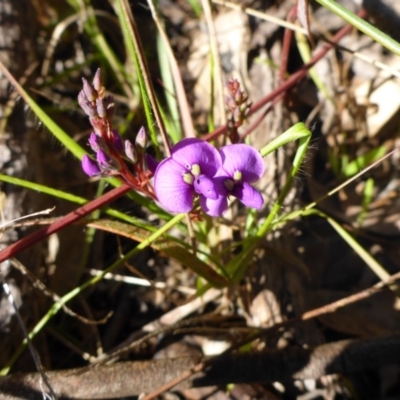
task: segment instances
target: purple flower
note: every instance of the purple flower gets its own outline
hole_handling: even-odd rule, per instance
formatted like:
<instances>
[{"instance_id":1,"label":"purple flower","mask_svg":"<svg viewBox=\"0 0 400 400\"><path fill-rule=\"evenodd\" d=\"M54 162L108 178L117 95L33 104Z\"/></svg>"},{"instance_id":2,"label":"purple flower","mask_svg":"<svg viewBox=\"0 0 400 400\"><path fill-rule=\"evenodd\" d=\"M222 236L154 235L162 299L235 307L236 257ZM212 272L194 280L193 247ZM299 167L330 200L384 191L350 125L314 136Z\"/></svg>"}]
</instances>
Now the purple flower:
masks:
<instances>
[{"instance_id":1,"label":"purple flower","mask_svg":"<svg viewBox=\"0 0 400 400\"><path fill-rule=\"evenodd\" d=\"M91 133L88 141L91 148L96 154L96 162L86 154L82 160L82 167L85 173L90 176L105 175L109 175L119 171L121 167L118 160L110 154L113 150L123 155L124 146L121 138L116 130L112 130L107 140L100 136L94 132Z\"/></svg>"},{"instance_id":2,"label":"purple flower","mask_svg":"<svg viewBox=\"0 0 400 400\"><path fill-rule=\"evenodd\" d=\"M229 195L237 197L245 206L258 209L262 208L263 200L261 193L249 185L258 181L264 173L265 168L264 161L259 152L249 145L243 144L232 144L221 148L220 152L222 160L222 171L217 178L222 180L223 184Z\"/></svg>"},{"instance_id":3,"label":"purple flower","mask_svg":"<svg viewBox=\"0 0 400 400\"><path fill-rule=\"evenodd\" d=\"M167 210L174 213L180 213L189 212L193 207L194 201L194 197L198 196L200 200L201 205L208 203L208 200L218 201L219 195L218 190L213 179L222 167L220 154L214 147L200 139L190 138L181 141L172 148L171 156L161 162L156 169L154 177L154 187L157 198L163 207Z\"/></svg>"},{"instance_id":4,"label":"purple flower","mask_svg":"<svg viewBox=\"0 0 400 400\"><path fill-rule=\"evenodd\" d=\"M231 196L237 197L245 206L252 208L260 209L263 204L263 198L259 191L253 188L250 184L258 181L263 174L265 169L264 162L259 152L250 146L245 144L234 144L222 147L219 151L222 159L222 167L218 174L214 179L215 184L218 197L216 200L208 199L204 201L200 199L201 206L206 213L213 216L221 216L228 206L228 197Z\"/></svg>"}]
</instances>

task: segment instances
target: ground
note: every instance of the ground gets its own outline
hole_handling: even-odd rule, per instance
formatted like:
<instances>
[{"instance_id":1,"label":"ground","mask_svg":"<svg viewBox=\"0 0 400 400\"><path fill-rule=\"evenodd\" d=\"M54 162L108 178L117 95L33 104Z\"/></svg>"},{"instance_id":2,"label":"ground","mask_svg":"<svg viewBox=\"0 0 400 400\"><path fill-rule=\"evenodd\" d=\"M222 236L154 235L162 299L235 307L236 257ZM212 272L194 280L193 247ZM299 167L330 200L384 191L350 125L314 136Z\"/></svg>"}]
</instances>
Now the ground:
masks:
<instances>
[{"instance_id":1,"label":"ground","mask_svg":"<svg viewBox=\"0 0 400 400\"><path fill-rule=\"evenodd\" d=\"M177 224L168 234L128 259L97 283L90 285L51 318L47 312L78 287L131 251L172 218L144 197L121 196L110 205L125 217L100 212L68 226L23 251L15 250L1 268L5 291L9 287L28 333L47 315L46 320L32 341L53 389L63 398L135 398L142 392L153 392L176 376L182 375L181 387L167 388L160 398L215 399L396 399L400 394L398 289L400 219L398 130L400 118L399 56L357 29L346 29L346 22L314 1L309 6L311 41L298 21L292 0L273 1L249 0L244 2L161 0L155 8L167 35L163 40L146 0L130 4L147 63L148 73L171 141L177 142L181 122L184 136L193 132L219 147L231 141L244 141L259 150L297 123L303 123L312 133L307 153L277 215L289 217L266 233L244 260L246 271L238 281L204 290L206 267L226 265L246 248L244 238L255 234L257 226L265 221L285 187L299 143L294 140L265 157L266 172L256 184L264 199L264 207L254 215L236 201L222 219L212 219L198 213L190 214L198 252L193 256L187 223ZM114 128L132 142L142 125L151 133L140 91L140 81L121 26L124 1L91 0L85 6L78 1L21 1L21 9L11 2L0 0L0 18L13 34L4 34L0 60L51 119L87 152L91 127L87 116L79 107L77 100L83 77L90 81L100 66L105 88L115 99ZM112 190L112 181L87 177L67 146L13 87L3 70L0 78L1 108L0 157L4 222L56 206L50 215L12 223L2 236L4 249L78 208L79 204L7 181L6 177L17 177L90 200ZM28 348L21 348L24 333L5 293L0 302L1 368L10 378L0 378L0 394L16 399L15 387L38 387L38 368ZM364 1L364 12L355 1L343 0L337 2L399 41L400 8L396 1ZM228 79L236 79L248 99L244 103L248 110L236 128L226 99ZM172 72L168 66L168 41L180 69ZM69 382L58 370L81 368ZM157 140L161 143L160 126L154 121ZM147 153L157 156L156 146L149 144ZM314 211L304 212L304 207L315 202ZM42 398L39 390L28 398ZM189 113L193 125L181 116ZM303 65L318 60L312 69ZM229 347L224 359L218 356ZM104 359L115 361L106 367ZM16 372L33 373L20 377ZM183 85L179 92L178 75Z\"/></svg>"}]
</instances>

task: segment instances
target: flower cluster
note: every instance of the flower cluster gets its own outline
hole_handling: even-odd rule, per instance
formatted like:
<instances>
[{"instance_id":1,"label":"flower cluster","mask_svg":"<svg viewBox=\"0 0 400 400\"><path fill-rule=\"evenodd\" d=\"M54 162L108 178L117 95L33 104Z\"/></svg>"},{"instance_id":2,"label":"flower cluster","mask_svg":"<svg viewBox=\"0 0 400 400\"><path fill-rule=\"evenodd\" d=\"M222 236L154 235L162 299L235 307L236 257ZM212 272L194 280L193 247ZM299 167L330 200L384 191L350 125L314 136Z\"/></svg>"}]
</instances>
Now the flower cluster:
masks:
<instances>
[{"instance_id":1,"label":"flower cluster","mask_svg":"<svg viewBox=\"0 0 400 400\"><path fill-rule=\"evenodd\" d=\"M88 116L93 129L89 137L89 145L95 154L95 158L84 154L82 161L82 168L85 173L91 177L96 176L104 176L117 175L134 188L142 191L153 198L154 196L152 188L148 186L149 178L149 174L144 169L144 154L147 143L147 137L144 127L140 129L136 137L135 144L133 144L128 140L123 141L117 131L112 128L112 118L114 114L115 107L113 97L105 94L105 89L102 83L100 69L98 69L91 84L83 78L83 87L78 96L78 102L81 107ZM130 163L130 167L127 166L126 162ZM130 171L133 170L134 174Z\"/></svg>"},{"instance_id":2,"label":"flower cluster","mask_svg":"<svg viewBox=\"0 0 400 400\"><path fill-rule=\"evenodd\" d=\"M141 146L137 144L143 140L139 140L142 136L147 137L144 128L141 128L137 136L136 147L128 140L123 141L117 131L113 128L107 135L107 139L105 139L96 132L92 132L89 137L89 144L91 148L96 154L96 160L94 160L90 157L84 154L82 161L82 168L85 173L91 177L96 176L104 176L113 175L120 172L123 168L124 165L123 160L128 160L134 164L138 162L139 158L137 149Z\"/></svg>"},{"instance_id":3,"label":"flower cluster","mask_svg":"<svg viewBox=\"0 0 400 400\"><path fill-rule=\"evenodd\" d=\"M230 116L227 122L228 131L228 135L232 142L233 143L238 142L239 138L238 129L243 123L249 114L252 103L248 101L248 97L245 92L241 90L239 81L235 79L229 79L226 85L227 93L225 97L225 101L228 108L230 112Z\"/></svg>"},{"instance_id":4,"label":"flower cluster","mask_svg":"<svg viewBox=\"0 0 400 400\"><path fill-rule=\"evenodd\" d=\"M225 146L218 150L208 143L199 139L191 138L182 140L172 148L171 156L161 162L155 171L154 180L154 189L157 197L162 206L167 210L174 213L180 213L189 212L193 207L195 198L198 197L201 208L210 216L221 216L228 207L228 197L233 196L238 198L245 206L258 209L262 208L263 202L262 194L250 185L260 179L264 172L264 162L258 151L246 144L234 144Z\"/></svg>"},{"instance_id":5,"label":"flower cluster","mask_svg":"<svg viewBox=\"0 0 400 400\"><path fill-rule=\"evenodd\" d=\"M157 198L164 208L173 213L183 213L192 211L197 199L203 211L211 216L221 216L228 209L228 198L232 196L238 198L245 206L260 209L263 204L262 194L250 185L259 180L264 172L264 163L260 154L253 148L245 144L236 143L225 146L218 150L207 142L195 138L185 139L176 144L171 150L171 156L158 163L155 159L145 154L147 136L144 128L140 129L134 145L127 140L123 141L116 130L112 128L112 119L115 108L113 97L105 94L100 71L98 69L91 84L83 78L83 88L78 97L78 103L88 116L93 129L89 139L89 145L95 154L95 158L85 155L82 160L82 167L85 173L91 177L116 175L135 189L141 191L153 199ZM249 108L246 95L240 90L238 81L229 81L227 103L232 113L231 123L235 129L242 124ZM150 174L154 172L154 189L149 183Z\"/></svg>"}]
</instances>

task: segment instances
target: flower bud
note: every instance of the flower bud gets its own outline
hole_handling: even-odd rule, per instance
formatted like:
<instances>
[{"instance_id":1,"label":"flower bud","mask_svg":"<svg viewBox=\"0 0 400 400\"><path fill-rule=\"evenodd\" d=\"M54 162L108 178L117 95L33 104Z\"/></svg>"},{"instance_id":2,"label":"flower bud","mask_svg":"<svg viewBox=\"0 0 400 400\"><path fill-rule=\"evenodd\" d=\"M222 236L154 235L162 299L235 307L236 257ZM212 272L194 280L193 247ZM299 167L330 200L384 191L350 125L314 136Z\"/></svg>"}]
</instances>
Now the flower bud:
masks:
<instances>
[{"instance_id":1,"label":"flower bud","mask_svg":"<svg viewBox=\"0 0 400 400\"><path fill-rule=\"evenodd\" d=\"M239 90L235 93L235 95L234 97L236 104L240 105L241 104L247 100L247 98L243 91Z\"/></svg>"},{"instance_id":2,"label":"flower bud","mask_svg":"<svg viewBox=\"0 0 400 400\"><path fill-rule=\"evenodd\" d=\"M88 99L86 95L83 90L79 92L78 97L78 103L85 113L90 117L95 117L97 116L97 112L96 107L93 106L93 105Z\"/></svg>"},{"instance_id":3,"label":"flower bud","mask_svg":"<svg viewBox=\"0 0 400 400\"><path fill-rule=\"evenodd\" d=\"M106 152L101 149L100 148L97 152L96 157L98 164L102 167L109 167L110 163L110 157Z\"/></svg>"},{"instance_id":4,"label":"flower bud","mask_svg":"<svg viewBox=\"0 0 400 400\"><path fill-rule=\"evenodd\" d=\"M229 79L226 85L229 92L230 92L234 95L237 91L238 90L240 85L238 81L239 80L233 79Z\"/></svg>"},{"instance_id":5,"label":"flower bud","mask_svg":"<svg viewBox=\"0 0 400 400\"><path fill-rule=\"evenodd\" d=\"M93 86L96 91L100 92L103 87L103 85L101 75L101 70L102 69L98 68L95 74L92 82Z\"/></svg>"},{"instance_id":6,"label":"flower bud","mask_svg":"<svg viewBox=\"0 0 400 400\"><path fill-rule=\"evenodd\" d=\"M98 164L103 171L103 172L118 171L120 170L120 165L117 159L116 159L101 149L98 149L96 157Z\"/></svg>"},{"instance_id":7,"label":"flower bud","mask_svg":"<svg viewBox=\"0 0 400 400\"><path fill-rule=\"evenodd\" d=\"M97 96L97 92L91 84L84 78L82 78L83 84L83 91L89 101L92 102L96 100Z\"/></svg>"},{"instance_id":8,"label":"flower bud","mask_svg":"<svg viewBox=\"0 0 400 400\"><path fill-rule=\"evenodd\" d=\"M89 137L89 141L88 141L90 146L94 152L97 152L100 148L104 148L104 140L94 132L92 132Z\"/></svg>"},{"instance_id":9,"label":"flower bud","mask_svg":"<svg viewBox=\"0 0 400 400\"><path fill-rule=\"evenodd\" d=\"M101 171L96 161L92 160L88 155L84 155L82 159L82 168L85 173L89 176L91 177L96 176L101 174Z\"/></svg>"},{"instance_id":10,"label":"flower bud","mask_svg":"<svg viewBox=\"0 0 400 400\"><path fill-rule=\"evenodd\" d=\"M147 146L148 141L146 132L144 127L141 127L136 137L135 142L135 146L138 152L144 152Z\"/></svg>"},{"instance_id":11,"label":"flower bud","mask_svg":"<svg viewBox=\"0 0 400 400\"><path fill-rule=\"evenodd\" d=\"M133 144L128 140L125 140L124 143L124 148L126 157L134 163L134 164L138 162L138 156L137 151Z\"/></svg>"},{"instance_id":12,"label":"flower bud","mask_svg":"<svg viewBox=\"0 0 400 400\"><path fill-rule=\"evenodd\" d=\"M248 104L243 113L243 115L244 117L248 117L249 116L252 104L253 103L248 103Z\"/></svg>"},{"instance_id":13,"label":"flower bud","mask_svg":"<svg viewBox=\"0 0 400 400\"><path fill-rule=\"evenodd\" d=\"M106 118L107 116L106 106L104 100L105 99L97 99L96 102L96 109L98 114L100 118Z\"/></svg>"},{"instance_id":14,"label":"flower bud","mask_svg":"<svg viewBox=\"0 0 400 400\"><path fill-rule=\"evenodd\" d=\"M226 104L228 108L232 110L236 107L236 103L234 99L230 96L226 96Z\"/></svg>"}]
</instances>

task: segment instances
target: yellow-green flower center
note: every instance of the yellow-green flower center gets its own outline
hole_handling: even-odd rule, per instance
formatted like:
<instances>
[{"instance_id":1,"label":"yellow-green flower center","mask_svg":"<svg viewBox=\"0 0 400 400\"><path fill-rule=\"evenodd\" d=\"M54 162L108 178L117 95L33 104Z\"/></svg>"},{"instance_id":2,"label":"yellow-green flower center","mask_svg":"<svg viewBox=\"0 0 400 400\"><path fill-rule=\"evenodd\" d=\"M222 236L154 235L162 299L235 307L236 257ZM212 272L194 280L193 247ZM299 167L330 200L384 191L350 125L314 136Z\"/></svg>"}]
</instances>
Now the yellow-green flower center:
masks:
<instances>
[{"instance_id":1,"label":"yellow-green flower center","mask_svg":"<svg viewBox=\"0 0 400 400\"><path fill-rule=\"evenodd\" d=\"M200 176L201 172L200 166L197 164L193 164L191 168L191 172L195 177Z\"/></svg>"},{"instance_id":2,"label":"yellow-green flower center","mask_svg":"<svg viewBox=\"0 0 400 400\"><path fill-rule=\"evenodd\" d=\"M188 184L193 185L194 179L193 175L190 173L185 173L184 172L183 177L184 182Z\"/></svg>"},{"instance_id":3,"label":"yellow-green flower center","mask_svg":"<svg viewBox=\"0 0 400 400\"><path fill-rule=\"evenodd\" d=\"M194 183L194 179L200 176L201 174L201 170L199 165L197 164L193 164L192 166L188 165L186 165L186 169L190 170L190 172L186 172L182 175L183 177L183 181L188 184L191 185L195 184Z\"/></svg>"},{"instance_id":4,"label":"yellow-green flower center","mask_svg":"<svg viewBox=\"0 0 400 400\"><path fill-rule=\"evenodd\" d=\"M242 173L239 171L235 171L233 178L235 182L240 182L242 179Z\"/></svg>"}]
</instances>

